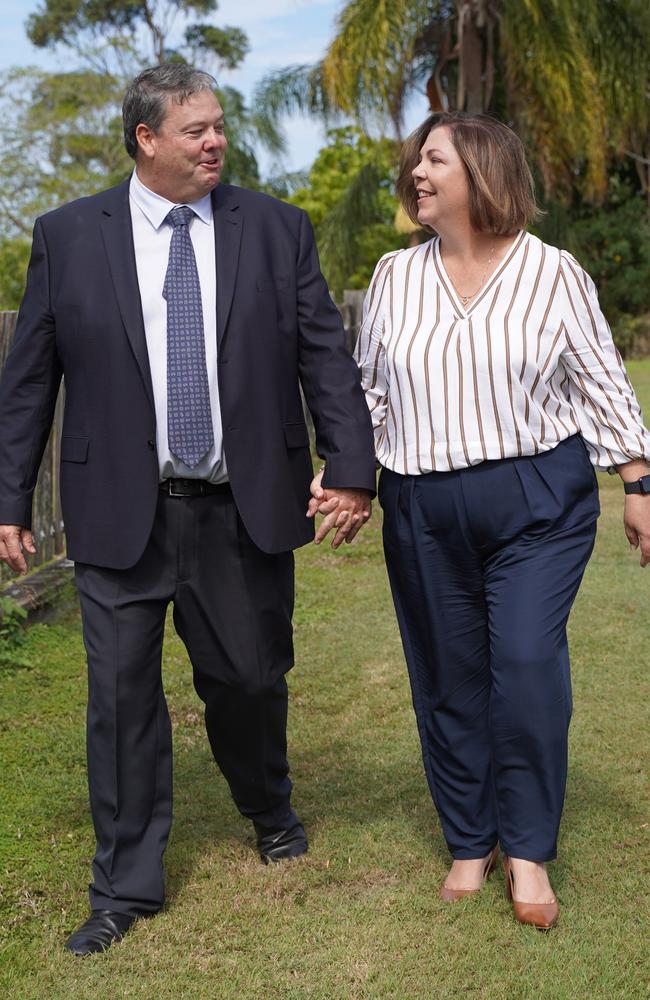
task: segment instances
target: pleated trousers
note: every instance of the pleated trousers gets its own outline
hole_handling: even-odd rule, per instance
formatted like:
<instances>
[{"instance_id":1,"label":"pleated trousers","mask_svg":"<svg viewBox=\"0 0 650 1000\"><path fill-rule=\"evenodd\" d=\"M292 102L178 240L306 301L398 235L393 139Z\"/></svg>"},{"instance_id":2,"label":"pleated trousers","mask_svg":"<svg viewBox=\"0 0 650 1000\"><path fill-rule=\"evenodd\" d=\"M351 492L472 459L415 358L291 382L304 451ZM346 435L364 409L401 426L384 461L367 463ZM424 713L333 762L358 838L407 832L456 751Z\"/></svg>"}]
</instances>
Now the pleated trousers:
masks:
<instances>
[{"instance_id":1,"label":"pleated trousers","mask_svg":"<svg viewBox=\"0 0 650 1000\"><path fill-rule=\"evenodd\" d=\"M576 435L538 456L486 462L461 470L412 476L381 470L379 495L384 515L384 545L389 578L404 648L428 784L452 857L460 859L484 858L499 840L505 854L541 862L555 858L566 784L568 732L572 703L566 628L569 614L593 546L599 509L596 478L582 439Z\"/></svg>"},{"instance_id":2,"label":"pleated trousers","mask_svg":"<svg viewBox=\"0 0 650 1000\"><path fill-rule=\"evenodd\" d=\"M164 900L163 856L172 820L172 755L171 724L161 676L162 645L167 608L172 602L175 627L187 648L192 665L194 686L205 707L205 724L212 751L241 813L267 827L281 826L291 814L286 740L287 690L285 675L293 663L292 626L294 567L292 552L270 555L258 549L247 534L230 493L184 498L160 494L151 538L140 561L128 570L113 570L77 563L76 574L88 663L89 690L87 740L90 799L97 842L90 893L91 906L135 915L159 910Z\"/></svg>"}]
</instances>

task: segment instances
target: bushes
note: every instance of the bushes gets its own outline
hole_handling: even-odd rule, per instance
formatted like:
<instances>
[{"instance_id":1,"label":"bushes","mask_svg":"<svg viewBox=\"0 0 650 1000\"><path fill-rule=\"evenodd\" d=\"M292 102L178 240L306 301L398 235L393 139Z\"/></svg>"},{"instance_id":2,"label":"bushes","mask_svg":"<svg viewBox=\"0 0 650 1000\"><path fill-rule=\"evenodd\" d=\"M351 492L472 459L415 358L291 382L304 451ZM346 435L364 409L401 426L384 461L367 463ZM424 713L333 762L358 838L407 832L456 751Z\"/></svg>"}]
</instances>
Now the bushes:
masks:
<instances>
[{"instance_id":1,"label":"bushes","mask_svg":"<svg viewBox=\"0 0 650 1000\"><path fill-rule=\"evenodd\" d=\"M596 284L602 309L610 324L619 350L626 356L647 336L650 310L650 227L645 199L633 190L631 182L615 174L611 179L606 203L600 208L585 204L568 207L553 203L544 206L547 214L536 231L547 242L565 247L571 251Z\"/></svg>"}]
</instances>

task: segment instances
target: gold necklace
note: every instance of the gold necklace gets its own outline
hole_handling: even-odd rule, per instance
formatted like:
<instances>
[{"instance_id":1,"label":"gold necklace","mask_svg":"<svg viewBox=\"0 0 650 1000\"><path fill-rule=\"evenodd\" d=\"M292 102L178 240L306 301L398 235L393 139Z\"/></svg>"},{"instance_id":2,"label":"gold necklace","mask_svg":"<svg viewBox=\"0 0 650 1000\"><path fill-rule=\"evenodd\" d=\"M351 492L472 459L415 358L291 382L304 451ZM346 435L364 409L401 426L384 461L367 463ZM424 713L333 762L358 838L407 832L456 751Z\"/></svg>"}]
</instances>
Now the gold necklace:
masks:
<instances>
[{"instance_id":1,"label":"gold necklace","mask_svg":"<svg viewBox=\"0 0 650 1000\"><path fill-rule=\"evenodd\" d=\"M491 246L489 255L481 281L475 292L468 295L461 294L450 274L450 279L456 293L461 301L464 308L465 308L470 300L476 297L483 287L487 278L490 273L490 268L494 258L495 246Z\"/></svg>"}]
</instances>

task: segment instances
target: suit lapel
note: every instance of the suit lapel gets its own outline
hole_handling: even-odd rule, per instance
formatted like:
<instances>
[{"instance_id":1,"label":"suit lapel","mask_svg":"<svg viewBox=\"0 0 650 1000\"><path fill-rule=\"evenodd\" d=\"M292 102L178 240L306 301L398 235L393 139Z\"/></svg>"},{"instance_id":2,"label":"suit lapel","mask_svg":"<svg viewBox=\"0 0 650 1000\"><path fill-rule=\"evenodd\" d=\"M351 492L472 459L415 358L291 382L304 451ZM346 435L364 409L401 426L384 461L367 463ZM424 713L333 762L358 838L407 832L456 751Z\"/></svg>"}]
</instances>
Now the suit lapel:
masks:
<instances>
[{"instance_id":1,"label":"suit lapel","mask_svg":"<svg viewBox=\"0 0 650 1000\"><path fill-rule=\"evenodd\" d=\"M151 404L154 408L154 398L137 275L129 199L129 179L108 193L101 213L100 223L111 276L124 326Z\"/></svg>"},{"instance_id":2,"label":"suit lapel","mask_svg":"<svg viewBox=\"0 0 650 1000\"><path fill-rule=\"evenodd\" d=\"M217 340L219 347L225 334L232 304L237 274L243 223L237 195L237 189L228 185L219 185L212 194L216 257L217 315Z\"/></svg>"}]
</instances>

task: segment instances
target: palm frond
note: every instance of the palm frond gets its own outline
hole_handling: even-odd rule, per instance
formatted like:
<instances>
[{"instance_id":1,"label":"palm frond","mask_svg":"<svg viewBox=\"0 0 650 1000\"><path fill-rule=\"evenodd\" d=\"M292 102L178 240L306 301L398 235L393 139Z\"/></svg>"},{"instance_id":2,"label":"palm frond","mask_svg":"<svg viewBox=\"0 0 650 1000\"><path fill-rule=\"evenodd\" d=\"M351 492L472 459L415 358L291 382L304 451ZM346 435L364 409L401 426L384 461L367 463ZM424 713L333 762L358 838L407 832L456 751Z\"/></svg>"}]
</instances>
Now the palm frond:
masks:
<instances>
[{"instance_id":1,"label":"palm frond","mask_svg":"<svg viewBox=\"0 0 650 1000\"><path fill-rule=\"evenodd\" d=\"M547 191L555 186L569 190L575 180L575 165L583 163L585 194L597 198L604 193L606 180L606 109L587 41L597 24L596 2L579 4L574 0L504 0L501 23L501 49L510 107L520 131L528 137L528 144Z\"/></svg>"},{"instance_id":2,"label":"palm frond","mask_svg":"<svg viewBox=\"0 0 650 1000\"><path fill-rule=\"evenodd\" d=\"M297 65L287 67L266 76L255 88L252 100L253 105L271 121L277 123L282 116L297 113L318 117L326 121L336 117L336 111L331 102L323 82L323 71L322 62L314 65Z\"/></svg>"},{"instance_id":3,"label":"palm frond","mask_svg":"<svg viewBox=\"0 0 650 1000\"><path fill-rule=\"evenodd\" d=\"M416 71L416 51L418 39L439 10L441 4L425 0L351 0L342 10L338 20L336 35L327 52L323 64L323 82L332 104L361 120L368 115L391 120L398 136L401 130L405 97L412 85Z\"/></svg>"},{"instance_id":4,"label":"palm frond","mask_svg":"<svg viewBox=\"0 0 650 1000\"><path fill-rule=\"evenodd\" d=\"M323 220L317 232L320 257L323 270L332 289L336 292L341 292L347 278L357 265L358 251L358 236L366 226L377 221L381 214L380 203L380 194L383 177L380 171L372 164L364 164L351 178L349 183L336 203Z\"/></svg>"}]
</instances>

